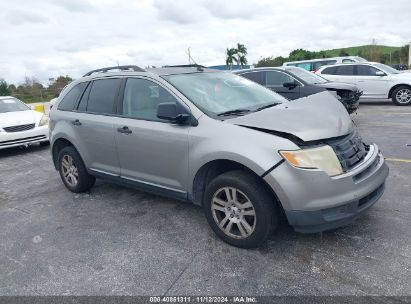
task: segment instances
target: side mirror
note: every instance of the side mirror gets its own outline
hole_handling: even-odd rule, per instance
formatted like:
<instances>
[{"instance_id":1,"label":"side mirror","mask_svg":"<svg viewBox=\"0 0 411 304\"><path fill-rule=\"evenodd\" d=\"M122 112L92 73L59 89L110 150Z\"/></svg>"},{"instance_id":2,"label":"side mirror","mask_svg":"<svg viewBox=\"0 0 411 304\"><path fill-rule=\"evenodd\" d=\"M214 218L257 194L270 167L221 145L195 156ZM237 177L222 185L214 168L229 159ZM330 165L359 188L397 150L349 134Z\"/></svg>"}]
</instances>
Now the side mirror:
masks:
<instances>
[{"instance_id":1,"label":"side mirror","mask_svg":"<svg viewBox=\"0 0 411 304\"><path fill-rule=\"evenodd\" d=\"M167 103L162 103L158 104L157 109L157 117L164 120L167 120L173 123L182 124L187 121L190 117L190 115L185 113L184 114L179 112L178 109L177 104L172 102L165 102Z\"/></svg>"},{"instance_id":2,"label":"side mirror","mask_svg":"<svg viewBox=\"0 0 411 304\"><path fill-rule=\"evenodd\" d=\"M288 88L289 90L293 89L298 86L298 83L295 81L291 81L293 82L287 82L283 83L283 87Z\"/></svg>"},{"instance_id":3,"label":"side mirror","mask_svg":"<svg viewBox=\"0 0 411 304\"><path fill-rule=\"evenodd\" d=\"M385 73L381 71L378 71L374 74L377 76L386 76L386 73Z\"/></svg>"}]
</instances>

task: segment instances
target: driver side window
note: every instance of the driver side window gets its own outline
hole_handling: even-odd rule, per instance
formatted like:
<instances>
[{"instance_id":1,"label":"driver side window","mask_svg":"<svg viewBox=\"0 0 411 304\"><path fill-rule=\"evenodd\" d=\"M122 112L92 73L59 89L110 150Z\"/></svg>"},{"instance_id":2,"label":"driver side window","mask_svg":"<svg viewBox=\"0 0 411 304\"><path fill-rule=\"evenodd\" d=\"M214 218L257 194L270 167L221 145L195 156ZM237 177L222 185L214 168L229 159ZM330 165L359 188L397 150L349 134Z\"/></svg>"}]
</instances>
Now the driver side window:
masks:
<instances>
[{"instance_id":1,"label":"driver side window","mask_svg":"<svg viewBox=\"0 0 411 304\"><path fill-rule=\"evenodd\" d=\"M284 83L290 82L294 82L295 80L294 78L287 74L281 72L273 71L267 71L266 74L266 85L269 86L283 86Z\"/></svg>"},{"instance_id":2,"label":"driver side window","mask_svg":"<svg viewBox=\"0 0 411 304\"><path fill-rule=\"evenodd\" d=\"M165 121L157 117L157 107L159 103L171 102L178 103L175 97L165 89L158 84L152 81L140 78L129 78L127 80L124 92L122 107L122 114L126 117L154 121Z\"/></svg>"}]
</instances>

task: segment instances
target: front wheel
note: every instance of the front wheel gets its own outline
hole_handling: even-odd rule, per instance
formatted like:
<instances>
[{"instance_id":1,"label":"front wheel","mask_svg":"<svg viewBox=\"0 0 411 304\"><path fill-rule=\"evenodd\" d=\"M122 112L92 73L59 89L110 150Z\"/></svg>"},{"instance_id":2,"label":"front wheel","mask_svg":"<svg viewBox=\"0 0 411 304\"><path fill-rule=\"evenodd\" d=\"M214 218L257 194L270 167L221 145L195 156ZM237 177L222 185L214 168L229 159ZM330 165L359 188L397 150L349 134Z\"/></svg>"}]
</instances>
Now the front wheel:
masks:
<instances>
[{"instance_id":1,"label":"front wheel","mask_svg":"<svg viewBox=\"0 0 411 304\"><path fill-rule=\"evenodd\" d=\"M392 99L394 103L395 104L399 106L406 106L411 105L411 88L407 86L400 86L394 90L392 94Z\"/></svg>"},{"instance_id":2,"label":"front wheel","mask_svg":"<svg viewBox=\"0 0 411 304\"><path fill-rule=\"evenodd\" d=\"M237 247L246 248L255 248L262 244L270 235L277 226L277 212L275 200L271 194L257 177L250 173L242 170L225 173L217 177L207 186L205 194L203 206L208 223L216 234L223 240L228 243Z\"/></svg>"}]
</instances>

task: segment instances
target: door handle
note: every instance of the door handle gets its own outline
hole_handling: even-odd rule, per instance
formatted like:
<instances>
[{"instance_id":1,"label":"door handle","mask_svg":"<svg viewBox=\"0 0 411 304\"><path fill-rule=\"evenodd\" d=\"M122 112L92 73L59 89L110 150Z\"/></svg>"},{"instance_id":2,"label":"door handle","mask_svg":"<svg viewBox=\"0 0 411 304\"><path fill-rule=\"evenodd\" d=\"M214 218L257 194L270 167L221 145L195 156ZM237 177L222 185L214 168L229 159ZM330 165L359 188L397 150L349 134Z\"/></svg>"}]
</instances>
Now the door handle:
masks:
<instances>
[{"instance_id":1,"label":"door handle","mask_svg":"<svg viewBox=\"0 0 411 304\"><path fill-rule=\"evenodd\" d=\"M83 124L77 119L73 121L72 120L72 124L76 126L79 126Z\"/></svg>"},{"instance_id":2,"label":"door handle","mask_svg":"<svg viewBox=\"0 0 411 304\"><path fill-rule=\"evenodd\" d=\"M117 129L118 132L120 133L127 134L131 134L132 132L127 126L123 126L123 127Z\"/></svg>"}]
</instances>

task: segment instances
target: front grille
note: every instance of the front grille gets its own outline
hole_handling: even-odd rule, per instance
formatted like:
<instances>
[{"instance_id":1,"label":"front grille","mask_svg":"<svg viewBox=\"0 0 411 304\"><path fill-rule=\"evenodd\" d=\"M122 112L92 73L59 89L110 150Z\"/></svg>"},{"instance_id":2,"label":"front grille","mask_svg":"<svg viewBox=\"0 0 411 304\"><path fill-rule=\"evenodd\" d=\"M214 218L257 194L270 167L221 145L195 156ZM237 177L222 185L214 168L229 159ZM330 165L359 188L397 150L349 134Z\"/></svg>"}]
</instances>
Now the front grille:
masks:
<instances>
[{"instance_id":1,"label":"front grille","mask_svg":"<svg viewBox=\"0 0 411 304\"><path fill-rule=\"evenodd\" d=\"M337 156L344 171L344 172L348 171L353 168L363 160L366 156L368 147L363 143L361 138L355 130L354 132L346 136L335 139L327 140L326 143L332 147Z\"/></svg>"},{"instance_id":2,"label":"front grille","mask_svg":"<svg viewBox=\"0 0 411 304\"><path fill-rule=\"evenodd\" d=\"M3 130L10 133L13 132L18 132L30 130L34 128L35 126L34 122L33 124L29 124L13 126L9 127L4 127Z\"/></svg>"}]
</instances>

